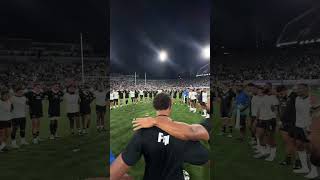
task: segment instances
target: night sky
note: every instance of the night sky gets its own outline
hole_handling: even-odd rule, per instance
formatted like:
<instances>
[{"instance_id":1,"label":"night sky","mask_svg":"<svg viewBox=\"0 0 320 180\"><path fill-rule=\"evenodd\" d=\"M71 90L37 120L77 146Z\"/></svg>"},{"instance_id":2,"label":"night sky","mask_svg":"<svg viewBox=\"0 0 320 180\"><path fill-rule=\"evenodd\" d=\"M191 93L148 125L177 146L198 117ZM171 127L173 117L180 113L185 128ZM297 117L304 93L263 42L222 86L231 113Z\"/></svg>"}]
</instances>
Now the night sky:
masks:
<instances>
[{"instance_id":1,"label":"night sky","mask_svg":"<svg viewBox=\"0 0 320 180\"><path fill-rule=\"evenodd\" d=\"M19 37L31 38L39 41L60 42L79 42L79 33L83 31L87 38L100 52L104 50L107 54L109 46L109 4L107 0L82 1L70 0L27 0L29 1L21 0L12 0L8 1L0 1L0 36Z\"/></svg>"},{"instance_id":2,"label":"night sky","mask_svg":"<svg viewBox=\"0 0 320 180\"><path fill-rule=\"evenodd\" d=\"M174 77L179 73L195 71L209 62L200 57L201 47L210 44L210 26L211 4L210 0L163 0L159 1L141 0L111 0L111 22L110 26L111 30L111 47L110 51L111 55L111 68L113 72L119 72L129 74L136 72L143 74L147 72L148 76L159 77ZM160 49L164 49L168 51L170 58L169 62L160 63L157 57L157 53Z\"/></svg>"},{"instance_id":3,"label":"night sky","mask_svg":"<svg viewBox=\"0 0 320 180\"><path fill-rule=\"evenodd\" d=\"M235 0L214 0L212 13L213 21L212 33L213 35L213 46L223 46L226 48L241 48L250 49L256 47L256 42L258 42L258 47L265 48L275 47L276 41L285 25L291 20L311 8L316 4L316 0L264 0L266 1L250 0L241 1Z\"/></svg>"}]
</instances>

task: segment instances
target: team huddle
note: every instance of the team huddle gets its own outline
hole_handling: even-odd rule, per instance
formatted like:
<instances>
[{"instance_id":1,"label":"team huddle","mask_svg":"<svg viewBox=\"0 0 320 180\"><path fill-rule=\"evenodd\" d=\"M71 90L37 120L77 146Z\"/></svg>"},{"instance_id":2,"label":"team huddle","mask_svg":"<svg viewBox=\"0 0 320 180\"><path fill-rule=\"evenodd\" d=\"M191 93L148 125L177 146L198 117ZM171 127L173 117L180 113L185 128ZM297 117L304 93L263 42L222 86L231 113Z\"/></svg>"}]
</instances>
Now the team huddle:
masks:
<instances>
[{"instance_id":1,"label":"team huddle","mask_svg":"<svg viewBox=\"0 0 320 180\"><path fill-rule=\"evenodd\" d=\"M231 138L233 134L234 122L236 128L240 129L240 137L238 138L241 142L245 140L247 127L249 128L251 136L250 144L254 150L253 158L262 159L269 161L274 161L278 153L275 135L279 130L285 145L285 152L286 156L280 164L286 166L293 165L293 173L308 174L304 177L311 179L319 177L317 169L309 155L311 154L311 146L309 142L308 134L312 128L312 119L317 116L319 108L319 103L311 92L310 87L306 84L299 84L295 86L286 86L282 85L274 87L270 82L262 85L250 83L245 85L241 83L234 85L224 83L215 88L215 95L217 103L220 105L220 117L222 121L222 129L220 135L225 135Z\"/></svg>"},{"instance_id":2,"label":"team huddle","mask_svg":"<svg viewBox=\"0 0 320 180\"><path fill-rule=\"evenodd\" d=\"M62 115L61 108L62 107L61 103L64 102L65 106L66 115L69 121L70 129L70 133L73 135L77 133L79 135L88 134L87 130L90 126L91 122L91 103L95 100L97 120L97 130L100 132L105 131L105 118L107 98L108 94L103 85L98 85L94 88L87 85L78 86L74 83L67 83L64 90L59 83L54 83L49 86L44 86L39 83L34 83L32 88L27 88L22 85L17 85L10 88L4 88L1 90L0 111L0 152L8 151L8 144L11 137L11 148L19 148L16 138L17 131L20 130L20 145L27 145L29 144L26 139L26 128L28 113L30 117L32 125L32 144L38 144L41 140L39 136L40 132L40 123L44 116L44 101L48 101L48 118L50 122L50 139L53 140L59 137L57 133L58 125Z\"/></svg>"}]
</instances>

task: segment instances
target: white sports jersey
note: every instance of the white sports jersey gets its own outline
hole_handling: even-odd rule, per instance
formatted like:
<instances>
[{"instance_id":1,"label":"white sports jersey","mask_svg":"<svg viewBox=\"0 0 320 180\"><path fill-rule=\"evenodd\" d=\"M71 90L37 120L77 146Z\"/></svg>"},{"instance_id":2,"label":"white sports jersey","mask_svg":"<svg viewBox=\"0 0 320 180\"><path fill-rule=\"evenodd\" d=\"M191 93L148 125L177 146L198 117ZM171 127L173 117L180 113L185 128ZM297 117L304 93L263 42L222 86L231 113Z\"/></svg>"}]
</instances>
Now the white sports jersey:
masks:
<instances>
[{"instance_id":1,"label":"white sports jersey","mask_svg":"<svg viewBox=\"0 0 320 180\"><path fill-rule=\"evenodd\" d=\"M192 92L191 95L190 99L192 100L196 100L196 98L197 92Z\"/></svg>"},{"instance_id":2,"label":"white sports jersey","mask_svg":"<svg viewBox=\"0 0 320 180\"><path fill-rule=\"evenodd\" d=\"M119 92L118 91L114 91L113 94L113 98L116 99L114 100L119 99Z\"/></svg>"},{"instance_id":3,"label":"white sports jersey","mask_svg":"<svg viewBox=\"0 0 320 180\"><path fill-rule=\"evenodd\" d=\"M11 101L13 105L12 118L25 118L26 116L26 102L27 100L25 96L17 97L19 96L13 96L11 99Z\"/></svg>"},{"instance_id":4,"label":"white sports jersey","mask_svg":"<svg viewBox=\"0 0 320 180\"><path fill-rule=\"evenodd\" d=\"M107 92L105 91L99 92L101 91L96 91L95 90L94 95L96 99L95 103L97 104L95 105L101 106L105 106L106 104L106 98Z\"/></svg>"},{"instance_id":5,"label":"white sports jersey","mask_svg":"<svg viewBox=\"0 0 320 180\"><path fill-rule=\"evenodd\" d=\"M110 100L114 100L114 93L112 92L110 92Z\"/></svg>"},{"instance_id":6,"label":"white sports jersey","mask_svg":"<svg viewBox=\"0 0 320 180\"><path fill-rule=\"evenodd\" d=\"M277 99L274 95L263 95L261 101L259 109L260 114L259 119L262 120L269 120L275 118L276 118L276 114L273 110L272 112L272 106L275 106L279 104L278 100Z\"/></svg>"},{"instance_id":7,"label":"white sports jersey","mask_svg":"<svg viewBox=\"0 0 320 180\"><path fill-rule=\"evenodd\" d=\"M8 121L12 119L11 112L11 102L9 101L4 101L0 100L0 121Z\"/></svg>"},{"instance_id":8,"label":"white sports jersey","mask_svg":"<svg viewBox=\"0 0 320 180\"><path fill-rule=\"evenodd\" d=\"M64 98L66 102L66 105L67 113L74 113L79 112L79 95L75 93L75 94L66 93Z\"/></svg>"},{"instance_id":9,"label":"white sports jersey","mask_svg":"<svg viewBox=\"0 0 320 180\"><path fill-rule=\"evenodd\" d=\"M134 98L135 96L135 92L134 91L130 91L130 93L129 93L131 98Z\"/></svg>"},{"instance_id":10,"label":"white sports jersey","mask_svg":"<svg viewBox=\"0 0 320 180\"><path fill-rule=\"evenodd\" d=\"M141 89L139 92L140 97L141 96L143 96L143 91Z\"/></svg>"},{"instance_id":11,"label":"white sports jersey","mask_svg":"<svg viewBox=\"0 0 320 180\"><path fill-rule=\"evenodd\" d=\"M162 90L158 90L158 94L163 92L162 91Z\"/></svg>"},{"instance_id":12,"label":"white sports jersey","mask_svg":"<svg viewBox=\"0 0 320 180\"><path fill-rule=\"evenodd\" d=\"M256 117L258 112L258 108L259 108L262 102L263 96L260 96L256 95L252 97L251 102L251 115Z\"/></svg>"},{"instance_id":13,"label":"white sports jersey","mask_svg":"<svg viewBox=\"0 0 320 180\"><path fill-rule=\"evenodd\" d=\"M207 97L207 92L202 92L202 102L205 102L206 103L208 98Z\"/></svg>"},{"instance_id":14,"label":"white sports jersey","mask_svg":"<svg viewBox=\"0 0 320 180\"><path fill-rule=\"evenodd\" d=\"M311 111L310 113L311 108L311 104L310 97L303 98L298 96L299 97L296 97L295 105L296 111L296 123L295 125L296 127L305 128L309 127L311 123Z\"/></svg>"}]
</instances>

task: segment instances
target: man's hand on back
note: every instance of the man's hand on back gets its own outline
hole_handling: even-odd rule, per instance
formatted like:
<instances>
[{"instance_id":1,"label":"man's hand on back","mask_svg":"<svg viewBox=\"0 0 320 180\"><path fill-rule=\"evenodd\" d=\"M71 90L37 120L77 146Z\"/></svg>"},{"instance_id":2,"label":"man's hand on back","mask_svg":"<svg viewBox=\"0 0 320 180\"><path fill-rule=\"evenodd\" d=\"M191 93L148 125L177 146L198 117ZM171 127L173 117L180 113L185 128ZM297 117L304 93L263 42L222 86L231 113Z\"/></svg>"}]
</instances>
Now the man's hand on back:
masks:
<instances>
[{"instance_id":1,"label":"man's hand on back","mask_svg":"<svg viewBox=\"0 0 320 180\"><path fill-rule=\"evenodd\" d=\"M136 118L136 119L132 121L133 127L134 129L132 130L136 131L143 128L150 128L154 126L155 126L156 122L156 118L150 117L146 117L144 118Z\"/></svg>"}]
</instances>

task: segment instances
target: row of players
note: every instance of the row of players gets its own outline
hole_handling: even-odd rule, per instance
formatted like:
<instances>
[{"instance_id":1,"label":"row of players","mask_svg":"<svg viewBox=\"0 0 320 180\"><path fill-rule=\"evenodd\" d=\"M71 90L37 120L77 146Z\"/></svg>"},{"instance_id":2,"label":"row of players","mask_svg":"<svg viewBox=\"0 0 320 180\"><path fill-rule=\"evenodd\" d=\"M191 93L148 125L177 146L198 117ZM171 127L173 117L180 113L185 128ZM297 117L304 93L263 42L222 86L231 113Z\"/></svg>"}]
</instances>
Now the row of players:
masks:
<instances>
[{"instance_id":1,"label":"row of players","mask_svg":"<svg viewBox=\"0 0 320 180\"><path fill-rule=\"evenodd\" d=\"M105 131L105 117L107 98L108 93L104 89L103 85L98 85L95 90L91 90L89 86L84 86L79 88L75 85L68 85L65 90L62 90L59 83L55 83L50 87L44 87L48 89L42 88L40 84L34 84L32 90L26 90L22 85L18 85L13 88L12 91L5 89L1 90L0 111L0 151L7 150L6 146L11 135L11 144L13 148L19 148L19 147L16 141L16 134L18 129L20 129L21 145L27 145L28 143L25 138L26 125L27 109L29 109L30 118L32 122L32 129L33 143L38 144L40 140L39 136L40 126L40 122L43 116L43 100L48 100L48 115L50 122L50 139L54 139L58 137L57 133L58 121L61 115L60 109L61 102L64 101L66 105L66 111L70 124L71 133L74 134L77 128L79 135L87 133L86 129L90 127L91 102L95 99L97 119L97 127L98 131ZM82 120L80 123L80 115Z\"/></svg>"},{"instance_id":2,"label":"row of players","mask_svg":"<svg viewBox=\"0 0 320 180\"><path fill-rule=\"evenodd\" d=\"M112 90L110 93L110 107L111 109L115 108L120 107L129 103L129 99L134 104L138 102L147 101L153 99L156 95L161 93L165 93L169 95L174 99L178 99L182 102L188 104L190 112L196 113L196 103L197 101L207 103L208 89L209 88L172 88L174 89L170 89L148 90ZM207 112L204 108L203 113L203 117L208 116Z\"/></svg>"},{"instance_id":3,"label":"row of players","mask_svg":"<svg viewBox=\"0 0 320 180\"><path fill-rule=\"evenodd\" d=\"M275 136L276 131L279 129L284 140L286 157L284 161L280 162L281 165L291 165L296 158L294 166L294 173L308 174L304 177L311 179L318 177L319 175L314 157L310 157L311 151L308 135L312 126L312 119L319 117L320 107L315 97L311 95L310 89L307 84L299 84L291 89L283 85L274 88L270 82L263 86L259 86L254 84L230 86L231 85L223 85L218 88L216 92L220 106L220 117L223 119L222 134L226 134L229 128L228 137L232 137L233 122L231 120L233 116L237 125L240 129L240 136L239 140L243 141L246 133L246 126L250 127L252 141L250 142L255 150L254 158L260 159L264 157L266 161L274 161L277 153L277 146Z\"/></svg>"}]
</instances>

